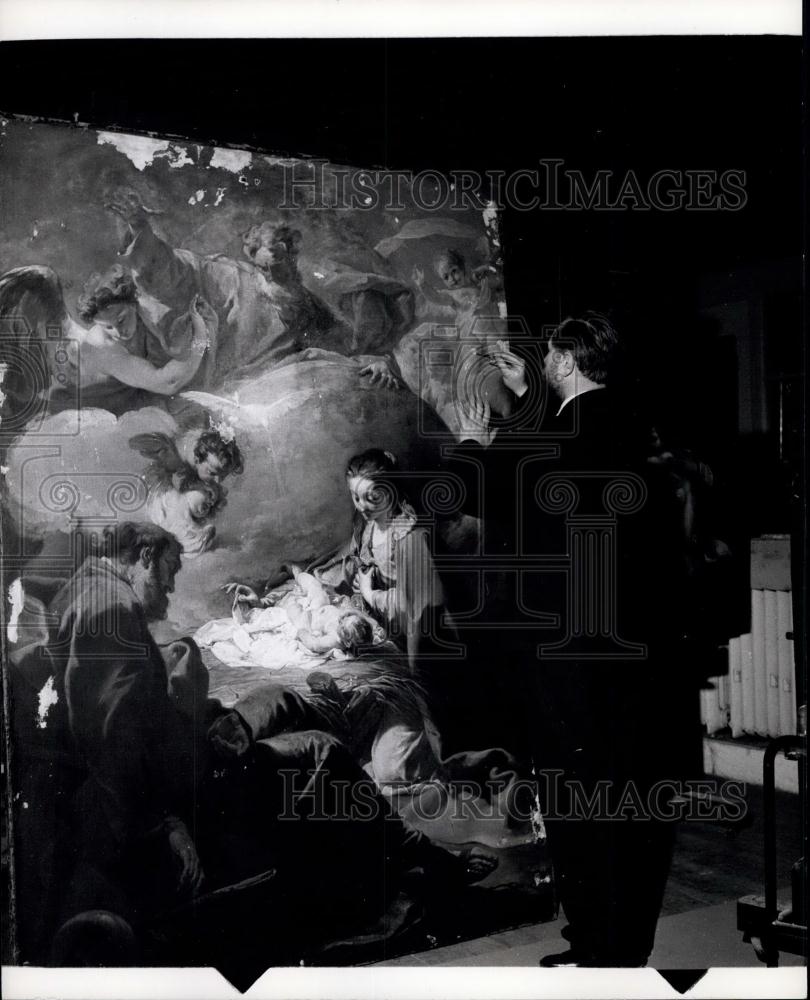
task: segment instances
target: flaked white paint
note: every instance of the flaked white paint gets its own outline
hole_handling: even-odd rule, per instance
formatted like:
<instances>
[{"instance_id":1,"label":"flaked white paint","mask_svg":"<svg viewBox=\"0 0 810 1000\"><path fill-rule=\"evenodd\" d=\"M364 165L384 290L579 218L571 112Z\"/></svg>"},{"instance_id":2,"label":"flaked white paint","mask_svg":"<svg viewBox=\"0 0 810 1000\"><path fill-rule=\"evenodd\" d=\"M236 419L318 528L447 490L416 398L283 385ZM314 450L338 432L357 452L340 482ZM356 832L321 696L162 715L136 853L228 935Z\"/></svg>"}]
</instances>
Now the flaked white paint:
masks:
<instances>
[{"instance_id":1,"label":"flaked white paint","mask_svg":"<svg viewBox=\"0 0 810 1000\"><path fill-rule=\"evenodd\" d=\"M239 174L249 167L252 161L252 154L250 151L235 149L224 149L217 146L214 150L209 166L215 168L220 168L225 169L235 174Z\"/></svg>"},{"instance_id":2,"label":"flaked white paint","mask_svg":"<svg viewBox=\"0 0 810 1000\"><path fill-rule=\"evenodd\" d=\"M50 676L38 694L38 700L37 723L40 728L44 729L47 725L47 717L51 708L58 703L58 694L54 686L54 678Z\"/></svg>"},{"instance_id":3,"label":"flaked white paint","mask_svg":"<svg viewBox=\"0 0 810 1000\"><path fill-rule=\"evenodd\" d=\"M8 589L8 598L11 608L7 630L8 641L15 644L18 640L18 633L17 624L24 605L25 596L21 578L17 578L10 585Z\"/></svg>"},{"instance_id":4,"label":"flaked white paint","mask_svg":"<svg viewBox=\"0 0 810 1000\"><path fill-rule=\"evenodd\" d=\"M169 140L150 137L100 131L97 140L99 145L110 144L127 156L137 169L142 171L147 166L151 164L158 153L169 148Z\"/></svg>"}]
</instances>

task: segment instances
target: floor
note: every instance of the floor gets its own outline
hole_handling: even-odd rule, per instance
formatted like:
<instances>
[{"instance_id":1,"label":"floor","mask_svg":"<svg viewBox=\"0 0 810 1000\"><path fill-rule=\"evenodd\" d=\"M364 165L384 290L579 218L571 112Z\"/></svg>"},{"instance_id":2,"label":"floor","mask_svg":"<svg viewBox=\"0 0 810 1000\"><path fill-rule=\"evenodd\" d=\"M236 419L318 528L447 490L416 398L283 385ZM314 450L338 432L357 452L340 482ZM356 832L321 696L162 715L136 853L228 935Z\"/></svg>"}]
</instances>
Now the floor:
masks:
<instances>
[{"instance_id":1,"label":"floor","mask_svg":"<svg viewBox=\"0 0 810 1000\"><path fill-rule=\"evenodd\" d=\"M739 896L762 893L762 790L750 785L746 795L747 811L744 823L736 827L704 822L688 821L680 824L670 876L650 965L655 968L668 969L759 965L750 944L745 944L736 926L736 902ZM553 921L518 927L483 937L378 963L387 966L535 966L541 954L564 950L568 946L559 933L565 922L562 915ZM783 793L778 795L777 847L779 886L789 886L791 865L802 854L800 797ZM801 956L782 955L779 963L786 966L806 964Z\"/></svg>"},{"instance_id":2,"label":"floor","mask_svg":"<svg viewBox=\"0 0 810 1000\"><path fill-rule=\"evenodd\" d=\"M759 965L750 944L745 944L736 928L736 901L731 901L664 917L659 920L656 943L649 965L658 969L688 969L731 966L743 967ZM536 966L541 955L565 950L569 946L559 934L566 921L562 916L552 922L518 928L471 941L378 963L383 966L408 966L429 967L448 966L517 967ZM780 966L798 966L806 964L800 956L781 955Z\"/></svg>"}]
</instances>

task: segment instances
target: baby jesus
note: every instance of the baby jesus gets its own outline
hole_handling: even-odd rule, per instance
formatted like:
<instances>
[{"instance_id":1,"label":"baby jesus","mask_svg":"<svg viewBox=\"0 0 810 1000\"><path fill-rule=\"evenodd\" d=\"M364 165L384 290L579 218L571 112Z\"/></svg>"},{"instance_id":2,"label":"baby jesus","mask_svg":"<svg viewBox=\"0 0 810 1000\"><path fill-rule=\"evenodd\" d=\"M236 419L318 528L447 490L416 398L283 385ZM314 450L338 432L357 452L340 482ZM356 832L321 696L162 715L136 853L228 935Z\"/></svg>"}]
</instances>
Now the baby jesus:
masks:
<instances>
[{"instance_id":1,"label":"baby jesus","mask_svg":"<svg viewBox=\"0 0 810 1000\"><path fill-rule=\"evenodd\" d=\"M264 604L284 609L290 622L296 629L296 638L312 652L318 654L328 654L336 649L355 657L361 647L371 645L374 640L374 621L353 606L350 598L335 598L336 604L321 583L311 574L305 572L296 565L291 565L294 581L293 589L276 600L270 595L262 600Z\"/></svg>"},{"instance_id":2,"label":"baby jesus","mask_svg":"<svg viewBox=\"0 0 810 1000\"><path fill-rule=\"evenodd\" d=\"M259 662L266 663L277 658L279 654L290 656L292 645L301 644L304 655L339 658L355 657L364 648L384 640L382 630L371 618L356 606L355 599L344 596L332 596L314 576L293 565L293 580L260 598L253 589L243 584L229 583L223 589L234 597L232 622L235 627L231 640L248 655L255 655ZM286 646L286 654L282 654L281 645Z\"/></svg>"}]
</instances>

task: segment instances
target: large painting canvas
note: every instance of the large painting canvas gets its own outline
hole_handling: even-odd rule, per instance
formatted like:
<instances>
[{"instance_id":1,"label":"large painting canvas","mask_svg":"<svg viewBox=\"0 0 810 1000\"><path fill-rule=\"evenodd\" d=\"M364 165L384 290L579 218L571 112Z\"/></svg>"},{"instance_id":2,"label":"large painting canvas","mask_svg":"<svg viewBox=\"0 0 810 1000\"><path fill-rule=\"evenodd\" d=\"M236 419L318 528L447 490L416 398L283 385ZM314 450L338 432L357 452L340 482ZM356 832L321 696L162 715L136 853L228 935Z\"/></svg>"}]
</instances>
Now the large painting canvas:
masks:
<instances>
[{"instance_id":1,"label":"large painting canvas","mask_svg":"<svg viewBox=\"0 0 810 1000\"><path fill-rule=\"evenodd\" d=\"M18 960L70 964L93 952L92 962L215 962L244 984L270 964L301 958L301 933L241 952L243 934L256 934L255 908L275 870L240 847L237 865L189 867L190 829L232 816L240 838L251 829L264 848L275 841L242 815L257 796L227 764L251 743L293 728L320 731L317 770L344 736L374 779L374 796L384 790L411 833L443 842L534 846L533 798L518 821L493 805L516 776L510 755L498 750L455 759L451 774L500 775L487 818L450 814L436 716L418 679L418 649L464 664L464 648L445 637L433 558L470 556L478 544L478 521L461 510L458 484L444 474L445 450L463 438L487 442L479 404L505 414L503 382L490 352L504 349L506 319L497 213L485 199L442 212L422 176L419 190L385 198L386 174L260 152L17 119L4 122L2 139L4 232L0 246L0 310L3 382L3 582L12 603L7 632L16 906ZM179 910L168 926L156 923L154 897L136 913L94 889L99 864L118 896L139 866L113 878L99 860L110 846L100 831L122 828L127 845L151 814L147 798L192 767L183 790L190 818L167 829L176 856L184 855ZM320 869L300 846L284 857L304 913L310 905L306 887ZM306 947L349 934L349 917L327 923ZM57 763L79 746L82 761L67 779ZM548 898L527 883L526 898L535 917ZM490 925L494 913L485 905L471 918L476 927ZM292 756L305 771L313 747L306 742ZM393 494L384 521L374 520L386 488ZM92 874L66 860L88 851ZM363 953L349 948L328 962L350 962ZM370 899L392 884L376 873ZM221 911L220 890L242 904ZM391 788L404 781L410 792L391 799ZM220 855L230 835L211 835ZM160 750L147 750L162 724ZM474 879L490 872L480 858ZM213 807L225 789L229 805Z\"/></svg>"}]
</instances>

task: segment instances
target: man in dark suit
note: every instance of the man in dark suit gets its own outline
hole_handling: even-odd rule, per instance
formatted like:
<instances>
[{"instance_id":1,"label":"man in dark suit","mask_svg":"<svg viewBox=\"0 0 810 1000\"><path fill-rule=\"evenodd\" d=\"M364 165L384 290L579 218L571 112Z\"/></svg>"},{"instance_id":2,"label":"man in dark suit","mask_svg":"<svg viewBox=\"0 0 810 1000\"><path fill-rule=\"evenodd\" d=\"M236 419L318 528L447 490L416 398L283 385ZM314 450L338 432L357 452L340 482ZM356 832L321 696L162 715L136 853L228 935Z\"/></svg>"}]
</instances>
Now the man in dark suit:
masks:
<instances>
[{"instance_id":1,"label":"man in dark suit","mask_svg":"<svg viewBox=\"0 0 810 1000\"><path fill-rule=\"evenodd\" d=\"M569 922L570 951L544 957L542 965L635 966L647 963L665 885L672 825L660 817L668 804L655 783L666 775L659 749L667 739L661 705L665 652L674 638L678 616L678 538L668 493L647 458L647 435L628 404L607 386L619 342L606 318L590 314L562 322L549 340L541 373L533 373L519 356L501 349L490 355L515 397L515 412L487 450L465 442L456 452L456 472L477 466L484 491L467 490L484 503L485 552L509 552L517 568L507 601L491 607L502 622L509 613L515 623L507 642L501 628L492 649L522 668L515 711L521 711L538 777L541 803L560 899ZM488 421L486 405L479 403L478 419Z\"/></svg>"}]
</instances>

